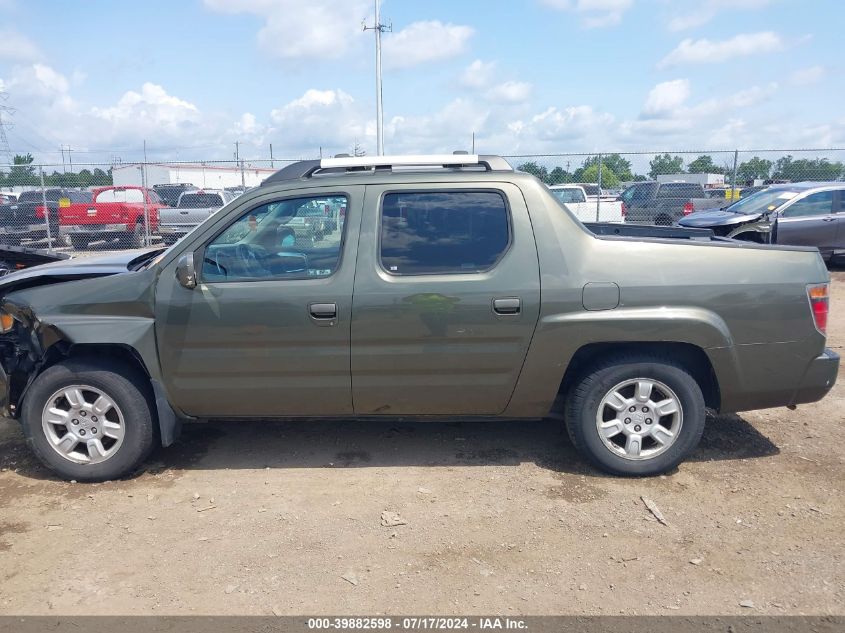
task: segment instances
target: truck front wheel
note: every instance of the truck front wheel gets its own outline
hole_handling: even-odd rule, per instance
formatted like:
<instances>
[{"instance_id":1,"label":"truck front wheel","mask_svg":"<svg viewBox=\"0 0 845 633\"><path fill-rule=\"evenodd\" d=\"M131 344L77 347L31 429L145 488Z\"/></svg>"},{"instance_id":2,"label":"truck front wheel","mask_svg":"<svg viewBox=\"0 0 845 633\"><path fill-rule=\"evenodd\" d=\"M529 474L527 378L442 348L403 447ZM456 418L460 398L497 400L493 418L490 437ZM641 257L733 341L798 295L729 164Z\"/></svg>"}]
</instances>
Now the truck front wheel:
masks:
<instances>
[{"instance_id":1,"label":"truck front wheel","mask_svg":"<svg viewBox=\"0 0 845 633\"><path fill-rule=\"evenodd\" d=\"M23 431L31 448L44 465L62 478L80 481L102 481L126 476L135 470L151 451L154 444L154 417L149 396L136 386L142 384L142 377L118 364L93 364L86 361L68 360L50 367L37 377L24 398L21 413Z\"/></svg>"},{"instance_id":2,"label":"truck front wheel","mask_svg":"<svg viewBox=\"0 0 845 633\"><path fill-rule=\"evenodd\" d=\"M576 448L596 466L613 474L625 476L644 476L660 474L674 468L694 450L702 435L706 418L704 398L697 382L685 368L669 359L645 356L622 356L601 361L585 372L568 393L565 414L567 429Z\"/></svg>"}]
</instances>

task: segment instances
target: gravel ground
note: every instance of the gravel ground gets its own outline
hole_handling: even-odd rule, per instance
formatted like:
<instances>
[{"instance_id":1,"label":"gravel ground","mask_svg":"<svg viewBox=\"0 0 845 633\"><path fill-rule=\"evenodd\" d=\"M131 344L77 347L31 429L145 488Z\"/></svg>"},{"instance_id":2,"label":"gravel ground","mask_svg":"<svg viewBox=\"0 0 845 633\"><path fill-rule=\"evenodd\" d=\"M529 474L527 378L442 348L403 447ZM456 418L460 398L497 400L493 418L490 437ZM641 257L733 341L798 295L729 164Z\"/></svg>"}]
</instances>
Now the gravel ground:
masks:
<instances>
[{"instance_id":1,"label":"gravel ground","mask_svg":"<svg viewBox=\"0 0 845 633\"><path fill-rule=\"evenodd\" d=\"M668 476L636 480L611 478L584 466L557 423L218 423L188 425L178 445L156 453L143 472L128 480L92 486L56 481L30 457L16 423L0 420L0 614L315 614L328 613L677 614L845 614L845 536L842 531L845 445L838 442L845 420L845 375L826 400L794 410L776 409L714 418L693 458ZM845 340L845 272L835 271L829 345L842 351ZM657 522L641 498L651 499L667 521Z\"/></svg>"}]
</instances>

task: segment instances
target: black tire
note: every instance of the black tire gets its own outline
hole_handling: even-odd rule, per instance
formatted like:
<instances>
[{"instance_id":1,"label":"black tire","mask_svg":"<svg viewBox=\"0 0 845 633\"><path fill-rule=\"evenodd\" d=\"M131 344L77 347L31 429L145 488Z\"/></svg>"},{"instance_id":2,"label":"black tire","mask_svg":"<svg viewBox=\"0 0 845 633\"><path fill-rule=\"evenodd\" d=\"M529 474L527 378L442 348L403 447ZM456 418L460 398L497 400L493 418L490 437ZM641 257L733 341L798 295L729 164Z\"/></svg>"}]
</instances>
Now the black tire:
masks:
<instances>
[{"instance_id":1,"label":"black tire","mask_svg":"<svg viewBox=\"0 0 845 633\"><path fill-rule=\"evenodd\" d=\"M84 250L89 248L90 242L87 236L75 235L69 235L71 245L74 250Z\"/></svg>"},{"instance_id":2,"label":"black tire","mask_svg":"<svg viewBox=\"0 0 845 633\"><path fill-rule=\"evenodd\" d=\"M85 360L68 360L50 367L38 376L26 394L21 408L21 423L28 443L37 457L47 468L64 479L91 482L109 480L123 477L134 472L153 449L155 437L155 416L151 397L144 388L145 376L120 364L111 362L92 362ZM64 387L81 384L93 387L103 392L117 404L123 414L124 434L122 442L111 456L98 463L76 463L59 454L53 447L42 427L42 411L52 395Z\"/></svg>"},{"instance_id":3,"label":"black tire","mask_svg":"<svg viewBox=\"0 0 845 633\"><path fill-rule=\"evenodd\" d=\"M613 474L623 476L647 476L660 474L670 470L690 455L700 441L704 428L706 416L703 394L695 379L683 366L668 358L646 355L622 355L602 360L582 373L567 394L565 409L565 419L568 432L576 449L598 468ZM650 458L635 460L624 457L613 451L603 441L596 426L601 400L617 385L636 378L658 381L671 389L680 401L682 423L675 439L666 449Z\"/></svg>"},{"instance_id":4,"label":"black tire","mask_svg":"<svg viewBox=\"0 0 845 633\"><path fill-rule=\"evenodd\" d=\"M135 249L144 247L145 235L145 230L143 222L138 222L129 236L129 248Z\"/></svg>"}]
</instances>

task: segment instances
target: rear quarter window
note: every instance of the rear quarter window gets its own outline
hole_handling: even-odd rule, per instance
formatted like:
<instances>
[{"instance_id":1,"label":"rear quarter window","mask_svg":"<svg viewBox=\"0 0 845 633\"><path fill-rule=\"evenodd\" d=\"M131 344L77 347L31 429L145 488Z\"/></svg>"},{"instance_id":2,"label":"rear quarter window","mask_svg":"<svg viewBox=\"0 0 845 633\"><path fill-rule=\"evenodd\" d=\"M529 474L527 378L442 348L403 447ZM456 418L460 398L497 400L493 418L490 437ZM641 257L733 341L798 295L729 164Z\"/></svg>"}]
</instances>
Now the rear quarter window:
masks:
<instances>
[{"instance_id":1,"label":"rear quarter window","mask_svg":"<svg viewBox=\"0 0 845 633\"><path fill-rule=\"evenodd\" d=\"M509 211L504 194L497 191L452 191L396 192L385 194L382 201L381 216L380 259L384 270L391 274L405 275L476 273L492 269L507 250L510 243L510 228Z\"/></svg>"}]
</instances>

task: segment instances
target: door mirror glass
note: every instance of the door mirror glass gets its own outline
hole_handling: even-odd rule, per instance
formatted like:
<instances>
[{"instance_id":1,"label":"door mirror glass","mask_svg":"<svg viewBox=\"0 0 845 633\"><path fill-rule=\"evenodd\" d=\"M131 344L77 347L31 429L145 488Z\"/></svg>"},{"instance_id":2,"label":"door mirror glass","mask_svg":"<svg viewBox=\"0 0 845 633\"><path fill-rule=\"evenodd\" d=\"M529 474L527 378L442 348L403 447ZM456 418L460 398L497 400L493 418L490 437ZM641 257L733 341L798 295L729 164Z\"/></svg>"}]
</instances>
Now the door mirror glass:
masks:
<instances>
[{"instance_id":1,"label":"door mirror glass","mask_svg":"<svg viewBox=\"0 0 845 633\"><path fill-rule=\"evenodd\" d=\"M196 287L196 276L193 253L191 252L182 256L178 261L176 269L176 278L180 285L188 289L192 289Z\"/></svg>"}]
</instances>

